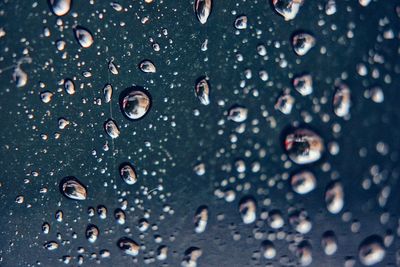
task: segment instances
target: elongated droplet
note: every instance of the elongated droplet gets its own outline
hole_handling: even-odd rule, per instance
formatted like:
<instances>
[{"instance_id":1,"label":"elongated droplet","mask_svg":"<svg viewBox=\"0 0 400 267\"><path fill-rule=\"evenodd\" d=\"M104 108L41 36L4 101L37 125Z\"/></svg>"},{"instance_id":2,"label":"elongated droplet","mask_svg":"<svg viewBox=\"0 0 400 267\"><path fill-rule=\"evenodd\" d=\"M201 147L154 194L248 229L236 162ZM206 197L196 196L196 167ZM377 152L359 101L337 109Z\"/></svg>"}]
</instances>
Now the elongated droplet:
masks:
<instances>
[{"instance_id":1,"label":"elongated droplet","mask_svg":"<svg viewBox=\"0 0 400 267\"><path fill-rule=\"evenodd\" d=\"M309 50L315 46L316 41L314 37L310 34L306 33L298 33L294 35L292 39L292 46L295 53L300 56L303 56L308 53Z\"/></svg>"},{"instance_id":2,"label":"elongated droplet","mask_svg":"<svg viewBox=\"0 0 400 267\"><path fill-rule=\"evenodd\" d=\"M303 128L296 128L288 132L285 138L284 143L284 147L290 159L294 162L298 164L307 164L312 163L320 159L324 150L324 144L322 138L318 134L313 131L309 129Z\"/></svg>"},{"instance_id":3,"label":"elongated droplet","mask_svg":"<svg viewBox=\"0 0 400 267\"><path fill-rule=\"evenodd\" d=\"M254 199L246 197L240 201L239 207L239 211L241 215L243 223L248 224L249 224L253 223L256 219L256 204L254 200Z\"/></svg>"},{"instance_id":4,"label":"elongated droplet","mask_svg":"<svg viewBox=\"0 0 400 267\"><path fill-rule=\"evenodd\" d=\"M69 79L66 79L64 82L64 88L66 92L70 95L76 94L75 93L75 85L73 81Z\"/></svg>"},{"instance_id":5,"label":"elongated droplet","mask_svg":"<svg viewBox=\"0 0 400 267\"><path fill-rule=\"evenodd\" d=\"M85 200L87 196L87 191L85 187L79 180L74 177L66 177L61 181L60 186L61 189L63 194L67 197L71 199L78 200Z\"/></svg>"},{"instance_id":6,"label":"elongated droplet","mask_svg":"<svg viewBox=\"0 0 400 267\"><path fill-rule=\"evenodd\" d=\"M74 30L75 36L79 44L84 48L88 48L93 44L94 40L92 35L89 30L79 26L77 26Z\"/></svg>"},{"instance_id":7,"label":"elongated droplet","mask_svg":"<svg viewBox=\"0 0 400 267\"><path fill-rule=\"evenodd\" d=\"M210 103L209 94L210 96L210 87L208 82L206 78L204 77L205 78L200 78L197 82L195 88L195 94L200 101L202 105L209 105Z\"/></svg>"},{"instance_id":8,"label":"elongated droplet","mask_svg":"<svg viewBox=\"0 0 400 267\"><path fill-rule=\"evenodd\" d=\"M59 246L57 242L53 241L50 241L44 244L44 248L51 251L52 250L56 250Z\"/></svg>"},{"instance_id":9,"label":"elongated droplet","mask_svg":"<svg viewBox=\"0 0 400 267\"><path fill-rule=\"evenodd\" d=\"M195 232L197 233L201 233L205 231L207 225L208 219L208 209L206 206L202 206L197 209L194 219L195 227Z\"/></svg>"},{"instance_id":10,"label":"elongated droplet","mask_svg":"<svg viewBox=\"0 0 400 267\"><path fill-rule=\"evenodd\" d=\"M140 119L145 116L148 112L151 106L151 100L150 96L148 92L138 87L134 87L126 91L126 90L121 94L120 101L120 106L123 113L128 119L132 120L136 120Z\"/></svg>"},{"instance_id":11,"label":"elongated droplet","mask_svg":"<svg viewBox=\"0 0 400 267\"><path fill-rule=\"evenodd\" d=\"M16 67L14 70L13 75L13 80L14 80L17 87L23 87L27 84L28 80L28 76L20 67Z\"/></svg>"},{"instance_id":12,"label":"elongated droplet","mask_svg":"<svg viewBox=\"0 0 400 267\"><path fill-rule=\"evenodd\" d=\"M108 119L104 124L104 128L106 132L110 137L114 139L119 137L120 133L120 132L119 128L114 120L110 119Z\"/></svg>"},{"instance_id":13,"label":"elongated droplet","mask_svg":"<svg viewBox=\"0 0 400 267\"><path fill-rule=\"evenodd\" d=\"M349 115L351 106L351 92L349 88L346 84L340 83L336 86L336 89L333 98L333 105L334 113L339 117L345 117Z\"/></svg>"},{"instance_id":14,"label":"elongated droplet","mask_svg":"<svg viewBox=\"0 0 400 267\"><path fill-rule=\"evenodd\" d=\"M294 19L298 13L300 8L304 1L305 0L273 0L272 2L275 9L279 14L283 16L286 21Z\"/></svg>"},{"instance_id":15,"label":"elongated droplet","mask_svg":"<svg viewBox=\"0 0 400 267\"><path fill-rule=\"evenodd\" d=\"M248 20L247 16L243 15L239 16L238 16L235 21L234 25L236 29L242 30L247 28L247 24Z\"/></svg>"},{"instance_id":16,"label":"elongated droplet","mask_svg":"<svg viewBox=\"0 0 400 267\"><path fill-rule=\"evenodd\" d=\"M156 72L156 68L154 64L149 60L143 60L139 65L140 70L145 73L154 73Z\"/></svg>"},{"instance_id":17,"label":"elongated droplet","mask_svg":"<svg viewBox=\"0 0 400 267\"><path fill-rule=\"evenodd\" d=\"M332 231L328 231L324 233L321 242L321 244L325 254L330 256L331 255L335 254L338 248L337 239L335 233Z\"/></svg>"},{"instance_id":18,"label":"elongated droplet","mask_svg":"<svg viewBox=\"0 0 400 267\"><path fill-rule=\"evenodd\" d=\"M300 94L304 96L309 95L313 92L313 83L312 76L308 74L302 74L304 75L297 76L293 81L293 86Z\"/></svg>"},{"instance_id":19,"label":"elongated droplet","mask_svg":"<svg viewBox=\"0 0 400 267\"><path fill-rule=\"evenodd\" d=\"M113 87L109 84L107 84L103 89L104 102L107 103L109 103L111 100L113 92Z\"/></svg>"},{"instance_id":20,"label":"elongated droplet","mask_svg":"<svg viewBox=\"0 0 400 267\"><path fill-rule=\"evenodd\" d=\"M212 0L195 0L194 7L195 13L197 17L201 24L205 24L206 23L211 12L212 6Z\"/></svg>"},{"instance_id":21,"label":"elongated droplet","mask_svg":"<svg viewBox=\"0 0 400 267\"><path fill-rule=\"evenodd\" d=\"M94 243L97 239L99 235L99 230L96 225L90 224L89 224L86 229L86 234L85 232L86 237L89 242Z\"/></svg>"},{"instance_id":22,"label":"elongated droplet","mask_svg":"<svg viewBox=\"0 0 400 267\"><path fill-rule=\"evenodd\" d=\"M134 167L127 163L124 163L120 168L120 175L121 177L127 184L132 185L136 183L137 181L137 176Z\"/></svg>"},{"instance_id":23,"label":"elongated droplet","mask_svg":"<svg viewBox=\"0 0 400 267\"><path fill-rule=\"evenodd\" d=\"M341 183L337 181L335 181L328 185L325 194L325 200L326 206L329 212L333 214L337 214L338 213L343 209L344 203L344 193L343 188Z\"/></svg>"},{"instance_id":24,"label":"elongated droplet","mask_svg":"<svg viewBox=\"0 0 400 267\"><path fill-rule=\"evenodd\" d=\"M117 241L117 246L126 254L132 256L137 256L139 253L140 247L136 242L129 238L125 237L122 238Z\"/></svg>"},{"instance_id":25,"label":"elongated droplet","mask_svg":"<svg viewBox=\"0 0 400 267\"><path fill-rule=\"evenodd\" d=\"M119 74L118 68L117 67L113 62L113 60L110 60L108 66L109 71L113 74L115 75Z\"/></svg>"},{"instance_id":26,"label":"elongated droplet","mask_svg":"<svg viewBox=\"0 0 400 267\"><path fill-rule=\"evenodd\" d=\"M233 121L236 122L242 122L246 120L248 115L248 109L242 106L238 105L235 105L231 107L228 112L228 119Z\"/></svg>"},{"instance_id":27,"label":"elongated droplet","mask_svg":"<svg viewBox=\"0 0 400 267\"><path fill-rule=\"evenodd\" d=\"M50 0L50 5L52 10L55 15L59 16L63 16L67 14L70 11L72 0Z\"/></svg>"},{"instance_id":28,"label":"elongated droplet","mask_svg":"<svg viewBox=\"0 0 400 267\"><path fill-rule=\"evenodd\" d=\"M386 253L385 249L383 245L383 242L381 237L377 235L373 235L368 237L360 244L359 251L359 258L362 264L366 266L369 266L374 265L380 262L384 259Z\"/></svg>"}]
</instances>

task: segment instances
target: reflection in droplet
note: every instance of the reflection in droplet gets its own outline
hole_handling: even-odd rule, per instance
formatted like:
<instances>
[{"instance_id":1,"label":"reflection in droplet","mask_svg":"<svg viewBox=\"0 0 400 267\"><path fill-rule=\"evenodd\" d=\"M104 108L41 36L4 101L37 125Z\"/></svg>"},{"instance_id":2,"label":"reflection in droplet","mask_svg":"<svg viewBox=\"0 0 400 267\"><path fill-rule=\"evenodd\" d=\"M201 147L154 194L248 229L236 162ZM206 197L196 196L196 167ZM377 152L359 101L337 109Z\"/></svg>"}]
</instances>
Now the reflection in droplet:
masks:
<instances>
[{"instance_id":1,"label":"reflection in droplet","mask_svg":"<svg viewBox=\"0 0 400 267\"><path fill-rule=\"evenodd\" d=\"M121 177L127 184L132 185L136 183L137 181L137 177L136 173L134 169L130 164L126 163L122 165L120 169L120 175Z\"/></svg>"},{"instance_id":2,"label":"reflection in droplet","mask_svg":"<svg viewBox=\"0 0 400 267\"><path fill-rule=\"evenodd\" d=\"M313 131L309 129L303 128L296 128L288 132L285 138L284 142L284 146L287 153L290 159L294 162L298 164L307 164L312 163L320 159L324 150L324 144L322 138L318 134Z\"/></svg>"},{"instance_id":3,"label":"reflection in droplet","mask_svg":"<svg viewBox=\"0 0 400 267\"><path fill-rule=\"evenodd\" d=\"M149 93L137 87L132 87L128 93L122 93L121 98L120 105L124 115L131 120L136 120L140 119L145 116L148 112L151 106L151 99Z\"/></svg>"},{"instance_id":4,"label":"reflection in droplet","mask_svg":"<svg viewBox=\"0 0 400 267\"><path fill-rule=\"evenodd\" d=\"M66 177L61 181L60 186L61 189L63 194L67 197L71 199L78 200L85 200L87 196L87 191L85 187L79 180L74 177Z\"/></svg>"},{"instance_id":5,"label":"reflection in droplet","mask_svg":"<svg viewBox=\"0 0 400 267\"><path fill-rule=\"evenodd\" d=\"M104 128L106 132L110 137L114 139L119 137L120 133L120 132L119 128L114 120L110 119L108 119L104 124Z\"/></svg>"},{"instance_id":6,"label":"reflection in droplet","mask_svg":"<svg viewBox=\"0 0 400 267\"><path fill-rule=\"evenodd\" d=\"M351 106L351 93L349 88L346 84L342 83L338 83L340 84L337 84L335 92L333 98L333 105L334 113L339 117L345 117L349 115Z\"/></svg>"},{"instance_id":7,"label":"reflection in droplet","mask_svg":"<svg viewBox=\"0 0 400 267\"><path fill-rule=\"evenodd\" d=\"M140 247L136 242L129 238L125 237L122 238L117 241L117 246L126 254L132 256L137 256L139 253Z\"/></svg>"},{"instance_id":8,"label":"reflection in droplet","mask_svg":"<svg viewBox=\"0 0 400 267\"><path fill-rule=\"evenodd\" d=\"M197 17L201 24L205 24L211 12L212 6L212 0L195 0L194 5L194 9Z\"/></svg>"},{"instance_id":9,"label":"reflection in droplet","mask_svg":"<svg viewBox=\"0 0 400 267\"><path fill-rule=\"evenodd\" d=\"M86 237L89 242L94 243L97 239L99 235L99 230L96 225L90 224L89 224L86 229Z\"/></svg>"},{"instance_id":10,"label":"reflection in droplet","mask_svg":"<svg viewBox=\"0 0 400 267\"><path fill-rule=\"evenodd\" d=\"M93 44L94 40L92 35L89 30L79 26L77 26L74 30L75 36L79 44L84 48L88 48Z\"/></svg>"},{"instance_id":11,"label":"reflection in droplet","mask_svg":"<svg viewBox=\"0 0 400 267\"><path fill-rule=\"evenodd\" d=\"M139 65L140 70L145 73L154 73L156 72L156 68L154 64L149 60L143 60Z\"/></svg>"}]
</instances>

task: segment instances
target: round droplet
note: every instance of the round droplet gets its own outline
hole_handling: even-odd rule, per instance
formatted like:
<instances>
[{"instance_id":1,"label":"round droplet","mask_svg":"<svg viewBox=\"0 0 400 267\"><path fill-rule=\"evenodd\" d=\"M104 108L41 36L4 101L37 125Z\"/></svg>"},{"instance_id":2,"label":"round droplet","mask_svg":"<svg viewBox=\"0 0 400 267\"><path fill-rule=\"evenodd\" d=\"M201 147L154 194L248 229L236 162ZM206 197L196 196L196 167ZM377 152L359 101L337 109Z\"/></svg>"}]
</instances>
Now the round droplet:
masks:
<instances>
[{"instance_id":1,"label":"round droplet","mask_svg":"<svg viewBox=\"0 0 400 267\"><path fill-rule=\"evenodd\" d=\"M132 185L136 183L137 181L137 176L134 167L128 163L124 163L120 168L120 175L121 177L127 184Z\"/></svg>"},{"instance_id":2,"label":"round droplet","mask_svg":"<svg viewBox=\"0 0 400 267\"><path fill-rule=\"evenodd\" d=\"M247 28L247 24L248 20L247 16L243 15L239 16L238 16L235 21L234 25L236 29L242 30Z\"/></svg>"},{"instance_id":3,"label":"round droplet","mask_svg":"<svg viewBox=\"0 0 400 267\"><path fill-rule=\"evenodd\" d=\"M196 13L197 18L200 22L201 24L205 24L211 12L212 6L212 0L195 0L194 5L195 15Z\"/></svg>"},{"instance_id":4,"label":"round droplet","mask_svg":"<svg viewBox=\"0 0 400 267\"><path fill-rule=\"evenodd\" d=\"M376 235L374 235L367 237L360 245L358 254L360 260L362 264L366 266L370 266L376 264L380 262L384 259L386 253L385 249L383 245L383 242L381 237Z\"/></svg>"},{"instance_id":5,"label":"round droplet","mask_svg":"<svg viewBox=\"0 0 400 267\"><path fill-rule=\"evenodd\" d=\"M291 20L295 18L298 13L300 8L303 3L304 0L273 0L272 2L276 12L283 16L285 20Z\"/></svg>"},{"instance_id":6,"label":"round droplet","mask_svg":"<svg viewBox=\"0 0 400 267\"><path fill-rule=\"evenodd\" d=\"M311 48L315 46L316 41L314 37L310 34L306 33L298 33L294 35L292 39L292 45L294 50L296 54L300 56L304 56Z\"/></svg>"},{"instance_id":7,"label":"round droplet","mask_svg":"<svg viewBox=\"0 0 400 267\"><path fill-rule=\"evenodd\" d=\"M87 192L86 188L79 180L74 177L66 177L61 181L60 186L62 193L67 197L71 199L78 200L85 200L87 196Z\"/></svg>"},{"instance_id":8,"label":"round droplet","mask_svg":"<svg viewBox=\"0 0 400 267\"><path fill-rule=\"evenodd\" d=\"M266 240L264 241L263 241L261 246L262 254L263 255L265 259L272 259L276 256L276 252L277 253L274 245L271 241L267 240Z\"/></svg>"},{"instance_id":9,"label":"round droplet","mask_svg":"<svg viewBox=\"0 0 400 267\"><path fill-rule=\"evenodd\" d=\"M74 30L75 36L79 44L84 48L88 48L93 44L94 40L92 35L89 30L79 26L77 26Z\"/></svg>"},{"instance_id":10,"label":"round droplet","mask_svg":"<svg viewBox=\"0 0 400 267\"><path fill-rule=\"evenodd\" d=\"M228 119L233 121L236 122L242 122L246 120L248 115L248 109L242 106L236 105L235 105L231 107L228 112Z\"/></svg>"},{"instance_id":11,"label":"round droplet","mask_svg":"<svg viewBox=\"0 0 400 267\"><path fill-rule=\"evenodd\" d=\"M108 119L104 124L104 128L107 134L113 139L118 138L120 134L120 132L119 128L114 120L110 119Z\"/></svg>"},{"instance_id":12,"label":"round droplet","mask_svg":"<svg viewBox=\"0 0 400 267\"><path fill-rule=\"evenodd\" d=\"M201 104L205 105L209 105L210 103L209 94L210 96L210 87L206 77L201 77L197 82L195 86L195 94L199 100Z\"/></svg>"},{"instance_id":13,"label":"round droplet","mask_svg":"<svg viewBox=\"0 0 400 267\"><path fill-rule=\"evenodd\" d=\"M272 210L268 215L268 223L270 227L274 229L278 229L284 226L284 220L282 215L280 211L278 210Z\"/></svg>"},{"instance_id":14,"label":"round droplet","mask_svg":"<svg viewBox=\"0 0 400 267\"><path fill-rule=\"evenodd\" d=\"M316 186L316 179L313 173L309 171L305 170L303 171L298 172L291 176L291 184L293 191L294 191L299 194L306 194L314 190Z\"/></svg>"},{"instance_id":15,"label":"round droplet","mask_svg":"<svg viewBox=\"0 0 400 267\"><path fill-rule=\"evenodd\" d=\"M288 132L285 138L284 143L284 147L290 159L294 162L298 164L309 164L319 160L321 157L324 150L324 144L322 138L318 134L311 130L306 128L295 128Z\"/></svg>"},{"instance_id":16,"label":"round droplet","mask_svg":"<svg viewBox=\"0 0 400 267\"><path fill-rule=\"evenodd\" d=\"M293 86L301 95L305 96L311 94L313 91L313 83L312 76L308 74L302 74L304 75L297 76L293 81Z\"/></svg>"},{"instance_id":17,"label":"round droplet","mask_svg":"<svg viewBox=\"0 0 400 267\"><path fill-rule=\"evenodd\" d=\"M335 181L328 185L325 194L325 200L326 206L328 210L330 213L335 214L339 213L343 208L344 204L344 193L342 185L339 181Z\"/></svg>"},{"instance_id":18,"label":"round droplet","mask_svg":"<svg viewBox=\"0 0 400 267\"><path fill-rule=\"evenodd\" d=\"M140 247L136 242L129 238L125 237L122 238L117 241L117 246L126 254L132 256L137 256L139 253Z\"/></svg>"},{"instance_id":19,"label":"round droplet","mask_svg":"<svg viewBox=\"0 0 400 267\"><path fill-rule=\"evenodd\" d=\"M344 117L348 116L350 112L351 102L351 92L348 86L342 83L338 83L340 84L337 84L335 92L333 98L333 105L334 113L339 117Z\"/></svg>"},{"instance_id":20,"label":"round droplet","mask_svg":"<svg viewBox=\"0 0 400 267\"><path fill-rule=\"evenodd\" d=\"M49 0L50 5L52 10L55 15L59 16L63 16L67 14L70 11L71 5L72 0Z\"/></svg>"},{"instance_id":21,"label":"round droplet","mask_svg":"<svg viewBox=\"0 0 400 267\"><path fill-rule=\"evenodd\" d=\"M139 65L140 70L145 73L154 73L156 72L156 68L154 64L149 60L143 60Z\"/></svg>"},{"instance_id":22,"label":"round droplet","mask_svg":"<svg viewBox=\"0 0 400 267\"><path fill-rule=\"evenodd\" d=\"M148 112L151 107L151 98L148 92L138 87L129 88L129 90L125 90L121 95L120 100L120 106L123 113L128 119L133 120L138 120L144 117Z\"/></svg>"},{"instance_id":23,"label":"round droplet","mask_svg":"<svg viewBox=\"0 0 400 267\"><path fill-rule=\"evenodd\" d=\"M89 242L94 243L97 239L99 235L99 230L96 225L90 224L89 224L86 229L86 237Z\"/></svg>"}]
</instances>

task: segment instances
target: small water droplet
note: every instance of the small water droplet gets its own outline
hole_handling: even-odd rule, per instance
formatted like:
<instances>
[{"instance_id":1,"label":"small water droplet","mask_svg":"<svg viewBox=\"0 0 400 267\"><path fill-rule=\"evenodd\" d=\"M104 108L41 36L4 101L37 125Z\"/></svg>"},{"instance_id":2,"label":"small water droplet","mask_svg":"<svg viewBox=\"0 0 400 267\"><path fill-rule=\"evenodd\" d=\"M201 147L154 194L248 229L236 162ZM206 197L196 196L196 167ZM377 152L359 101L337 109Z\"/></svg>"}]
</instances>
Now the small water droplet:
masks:
<instances>
[{"instance_id":1,"label":"small water droplet","mask_svg":"<svg viewBox=\"0 0 400 267\"><path fill-rule=\"evenodd\" d=\"M60 186L62 193L67 197L71 199L78 200L85 200L87 196L87 191L85 187L79 180L74 177L67 177L61 180Z\"/></svg>"}]
</instances>

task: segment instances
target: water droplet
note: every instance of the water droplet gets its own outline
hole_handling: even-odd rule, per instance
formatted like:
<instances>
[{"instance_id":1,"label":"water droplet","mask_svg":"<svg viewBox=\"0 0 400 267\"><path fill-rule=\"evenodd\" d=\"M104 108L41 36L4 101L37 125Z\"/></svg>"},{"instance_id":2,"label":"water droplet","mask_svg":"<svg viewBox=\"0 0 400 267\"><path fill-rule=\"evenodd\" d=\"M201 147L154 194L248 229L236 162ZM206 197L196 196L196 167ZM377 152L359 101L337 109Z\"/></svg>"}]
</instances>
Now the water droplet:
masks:
<instances>
[{"instance_id":1,"label":"water droplet","mask_svg":"<svg viewBox=\"0 0 400 267\"><path fill-rule=\"evenodd\" d=\"M28 80L28 76L19 66L15 68L13 74L13 79L15 82L17 87L23 87L27 84Z\"/></svg>"},{"instance_id":2,"label":"water droplet","mask_svg":"<svg viewBox=\"0 0 400 267\"><path fill-rule=\"evenodd\" d=\"M103 205L99 205L97 208L97 214L98 214L100 219L106 219L107 217L107 208Z\"/></svg>"},{"instance_id":3,"label":"water droplet","mask_svg":"<svg viewBox=\"0 0 400 267\"><path fill-rule=\"evenodd\" d=\"M326 206L328 210L330 213L335 214L339 213L343 208L344 204L344 193L342 185L339 181L335 181L328 185L325 194L325 200Z\"/></svg>"},{"instance_id":4,"label":"water droplet","mask_svg":"<svg viewBox=\"0 0 400 267\"><path fill-rule=\"evenodd\" d=\"M195 232L197 233L201 233L205 231L207 225L208 219L208 209L206 206L202 206L197 209L194 219L195 227Z\"/></svg>"},{"instance_id":5,"label":"water droplet","mask_svg":"<svg viewBox=\"0 0 400 267\"><path fill-rule=\"evenodd\" d=\"M185 255L181 264L182 267L196 267L197 265L197 261L198 259L202 254L203 253L201 249L196 247L191 247L185 251Z\"/></svg>"},{"instance_id":6,"label":"water droplet","mask_svg":"<svg viewBox=\"0 0 400 267\"><path fill-rule=\"evenodd\" d=\"M364 239L361 244L359 248L359 258L362 264L366 266L370 266L376 264L380 262L384 259L386 253L384 248L382 239L381 237L376 235L372 235Z\"/></svg>"},{"instance_id":7,"label":"water droplet","mask_svg":"<svg viewBox=\"0 0 400 267\"><path fill-rule=\"evenodd\" d=\"M140 247L136 242L129 238L125 237L122 238L117 241L117 246L126 254L132 256L137 256L139 253Z\"/></svg>"},{"instance_id":8,"label":"water droplet","mask_svg":"<svg viewBox=\"0 0 400 267\"><path fill-rule=\"evenodd\" d=\"M231 107L228 112L228 119L233 121L236 122L242 122L246 120L248 115L248 109L242 106L238 105L235 105Z\"/></svg>"},{"instance_id":9,"label":"water droplet","mask_svg":"<svg viewBox=\"0 0 400 267\"><path fill-rule=\"evenodd\" d=\"M298 13L300 8L304 1L305 0L273 0L272 2L275 9L279 14L283 16L286 21L294 19Z\"/></svg>"},{"instance_id":10,"label":"water droplet","mask_svg":"<svg viewBox=\"0 0 400 267\"><path fill-rule=\"evenodd\" d=\"M211 12L212 6L212 0L195 0L194 5L195 15L196 13L197 19L201 22L199 23L204 24L206 23Z\"/></svg>"},{"instance_id":11,"label":"water droplet","mask_svg":"<svg viewBox=\"0 0 400 267\"><path fill-rule=\"evenodd\" d=\"M121 225L125 224L126 218L125 212L122 209L118 208L114 211L114 218L116 219L117 223Z\"/></svg>"},{"instance_id":12,"label":"water droplet","mask_svg":"<svg viewBox=\"0 0 400 267\"><path fill-rule=\"evenodd\" d=\"M66 92L70 95L76 94L75 93L75 85L73 81L69 79L66 79L64 82L64 88Z\"/></svg>"},{"instance_id":13,"label":"water droplet","mask_svg":"<svg viewBox=\"0 0 400 267\"><path fill-rule=\"evenodd\" d=\"M333 105L334 113L339 117L344 117L348 116L350 112L351 102L351 93L349 88L347 85L342 83L338 83L333 97Z\"/></svg>"},{"instance_id":14,"label":"water droplet","mask_svg":"<svg viewBox=\"0 0 400 267\"><path fill-rule=\"evenodd\" d=\"M278 98L275 104L275 109L281 111L282 113L287 115L291 113L295 101L294 97L290 95L290 91L288 90L284 90L280 96Z\"/></svg>"},{"instance_id":15,"label":"water droplet","mask_svg":"<svg viewBox=\"0 0 400 267\"><path fill-rule=\"evenodd\" d=\"M132 185L136 183L137 181L137 176L134 167L128 163L124 163L120 168L120 175L121 177L127 184Z\"/></svg>"},{"instance_id":16,"label":"water droplet","mask_svg":"<svg viewBox=\"0 0 400 267\"><path fill-rule=\"evenodd\" d=\"M99 230L96 225L90 224L89 224L86 229L86 236L87 240L91 243L94 243L97 239L99 235Z\"/></svg>"},{"instance_id":17,"label":"water droplet","mask_svg":"<svg viewBox=\"0 0 400 267\"><path fill-rule=\"evenodd\" d=\"M71 5L72 0L49 0L50 5L52 10L55 15L59 16L63 16L67 14L70 11Z\"/></svg>"},{"instance_id":18,"label":"water droplet","mask_svg":"<svg viewBox=\"0 0 400 267\"><path fill-rule=\"evenodd\" d=\"M48 234L50 231L50 225L46 222L42 224L42 231L44 234Z\"/></svg>"},{"instance_id":19,"label":"water droplet","mask_svg":"<svg viewBox=\"0 0 400 267\"><path fill-rule=\"evenodd\" d=\"M299 262L301 266L307 266L311 264L313 259L312 256L312 248L309 242L307 241L302 241L298 246L296 252Z\"/></svg>"},{"instance_id":20,"label":"water droplet","mask_svg":"<svg viewBox=\"0 0 400 267\"><path fill-rule=\"evenodd\" d=\"M295 128L288 132L285 138L284 142L284 146L287 153L290 159L294 162L298 164L307 164L312 163L320 159L324 150L324 144L322 138L318 134L311 130L306 128Z\"/></svg>"},{"instance_id":21,"label":"water droplet","mask_svg":"<svg viewBox=\"0 0 400 267\"><path fill-rule=\"evenodd\" d=\"M249 224L253 223L256 219L256 203L253 198L249 197L244 197L240 202L239 207L239 211L241 215L243 223L248 224Z\"/></svg>"},{"instance_id":22,"label":"water droplet","mask_svg":"<svg viewBox=\"0 0 400 267\"><path fill-rule=\"evenodd\" d=\"M324 233L322 238L321 243L322 246L325 254L329 256L332 255L336 253L338 247L337 243L337 239L335 233L332 231L328 231Z\"/></svg>"},{"instance_id":23,"label":"water droplet","mask_svg":"<svg viewBox=\"0 0 400 267\"><path fill-rule=\"evenodd\" d=\"M51 251L52 250L56 250L59 246L57 242L53 241L50 241L44 244L44 248Z\"/></svg>"},{"instance_id":24,"label":"water droplet","mask_svg":"<svg viewBox=\"0 0 400 267\"><path fill-rule=\"evenodd\" d=\"M114 139L119 137L120 133L120 131L115 121L111 119L108 119L104 124L104 128L106 132L110 137Z\"/></svg>"},{"instance_id":25,"label":"water droplet","mask_svg":"<svg viewBox=\"0 0 400 267\"><path fill-rule=\"evenodd\" d=\"M114 64L113 60L114 59L110 60L108 64L108 68L111 73L115 75L119 74L119 72L117 66Z\"/></svg>"},{"instance_id":26,"label":"water droplet","mask_svg":"<svg viewBox=\"0 0 400 267\"><path fill-rule=\"evenodd\" d=\"M120 106L123 113L128 119L133 120L138 120L144 117L148 112L151 107L151 98L148 92L138 87L133 87L128 89L121 93L120 100Z\"/></svg>"},{"instance_id":27,"label":"water droplet","mask_svg":"<svg viewBox=\"0 0 400 267\"><path fill-rule=\"evenodd\" d=\"M79 44L84 48L88 48L93 44L94 40L92 35L89 30L86 29L80 26L77 26L74 30L75 36Z\"/></svg>"},{"instance_id":28,"label":"water droplet","mask_svg":"<svg viewBox=\"0 0 400 267\"><path fill-rule=\"evenodd\" d=\"M113 88L110 84L106 84L104 88L103 89L104 102L107 103L109 103L111 100L113 92Z\"/></svg>"},{"instance_id":29,"label":"water droplet","mask_svg":"<svg viewBox=\"0 0 400 267\"><path fill-rule=\"evenodd\" d=\"M41 93L40 96L42 102L45 103L49 103L51 101L53 94L54 93L47 91L45 91Z\"/></svg>"},{"instance_id":30,"label":"water droplet","mask_svg":"<svg viewBox=\"0 0 400 267\"><path fill-rule=\"evenodd\" d=\"M139 65L140 70L145 73L154 73L156 72L156 68L154 64L149 60L143 60Z\"/></svg>"},{"instance_id":31,"label":"water droplet","mask_svg":"<svg viewBox=\"0 0 400 267\"><path fill-rule=\"evenodd\" d=\"M313 91L313 83L312 76L308 74L302 74L304 75L297 76L293 81L293 86L301 95L305 96L311 94Z\"/></svg>"},{"instance_id":32,"label":"water droplet","mask_svg":"<svg viewBox=\"0 0 400 267\"><path fill-rule=\"evenodd\" d=\"M195 94L200 101L202 105L209 105L210 103L209 94L210 96L210 87L206 77L201 77L196 83L195 90Z\"/></svg>"},{"instance_id":33,"label":"water droplet","mask_svg":"<svg viewBox=\"0 0 400 267\"><path fill-rule=\"evenodd\" d=\"M236 29L242 30L247 28L247 24L248 20L247 16L243 15L239 16L238 16L235 21L234 25Z\"/></svg>"},{"instance_id":34,"label":"water droplet","mask_svg":"<svg viewBox=\"0 0 400 267\"><path fill-rule=\"evenodd\" d=\"M302 32L294 35L292 39L292 45L294 50L297 55L302 56L303 56L308 53L309 50L315 46L316 41L314 37L311 34Z\"/></svg>"},{"instance_id":35,"label":"water droplet","mask_svg":"<svg viewBox=\"0 0 400 267\"><path fill-rule=\"evenodd\" d=\"M291 180L291 184L293 191L294 191L299 194L306 194L310 192L315 189L316 185L316 179L313 173L309 171L305 170L303 170L292 175Z\"/></svg>"},{"instance_id":36,"label":"water droplet","mask_svg":"<svg viewBox=\"0 0 400 267\"><path fill-rule=\"evenodd\" d=\"M87 191L85 187L79 180L74 177L67 177L61 180L60 186L62 193L67 197L71 199L78 200L85 200L87 196Z\"/></svg>"},{"instance_id":37,"label":"water droplet","mask_svg":"<svg viewBox=\"0 0 400 267\"><path fill-rule=\"evenodd\" d=\"M262 255L263 255L265 259L269 259L269 260L274 258L275 257L277 253L274 245L271 241L267 240L264 240L261 245Z\"/></svg>"}]
</instances>

